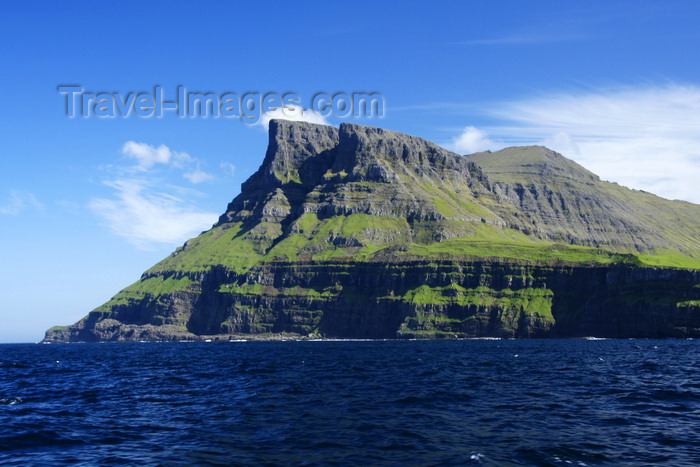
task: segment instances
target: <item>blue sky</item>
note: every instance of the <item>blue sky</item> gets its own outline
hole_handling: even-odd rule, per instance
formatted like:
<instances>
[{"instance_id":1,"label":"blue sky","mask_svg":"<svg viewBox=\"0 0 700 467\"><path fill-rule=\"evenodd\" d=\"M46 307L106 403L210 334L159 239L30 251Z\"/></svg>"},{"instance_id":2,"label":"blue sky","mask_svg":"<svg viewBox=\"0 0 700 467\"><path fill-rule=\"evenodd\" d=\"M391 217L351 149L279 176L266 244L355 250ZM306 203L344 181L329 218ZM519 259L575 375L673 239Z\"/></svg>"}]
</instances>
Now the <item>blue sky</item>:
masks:
<instances>
[{"instance_id":1,"label":"blue sky","mask_svg":"<svg viewBox=\"0 0 700 467\"><path fill-rule=\"evenodd\" d=\"M266 128L227 118L180 118L169 112L161 118L142 118L132 113L128 118L65 117L65 96L56 91L59 85L77 85L86 91L118 94L151 92L157 84L170 99L181 84L191 91L296 93L306 108L315 92L380 92L386 103L384 118L326 118L328 124L350 121L418 135L461 153L526 144L547 144L608 180L670 198L700 203L700 62L695 51L700 50L700 3L692 1L662 2L627 2L485 1L481 2L404 2L400 4L367 2L240 2L159 3L137 2L17 3L5 5L0 22L0 48L2 52L0 136L0 342L37 342L50 325L73 323L139 277L141 273L191 237L210 226L261 162L266 148Z\"/></svg>"}]
</instances>

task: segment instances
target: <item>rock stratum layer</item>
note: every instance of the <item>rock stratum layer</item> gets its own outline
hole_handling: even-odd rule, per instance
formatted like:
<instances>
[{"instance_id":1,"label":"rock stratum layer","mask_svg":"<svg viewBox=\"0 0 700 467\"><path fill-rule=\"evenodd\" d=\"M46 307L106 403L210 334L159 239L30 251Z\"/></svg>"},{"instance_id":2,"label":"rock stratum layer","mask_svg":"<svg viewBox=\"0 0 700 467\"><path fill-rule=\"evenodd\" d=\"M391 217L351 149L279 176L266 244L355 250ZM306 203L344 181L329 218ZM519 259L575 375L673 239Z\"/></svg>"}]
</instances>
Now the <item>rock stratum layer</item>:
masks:
<instances>
[{"instance_id":1,"label":"rock stratum layer","mask_svg":"<svg viewBox=\"0 0 700 467\"><path fill-rule=\"evenodd\" d=\"M423 139L378 128L343 123L340 128L272 120L268 150L260 169L242 185L241 191L212 228L191 240L142 275L141 279L73 325L48 329L45 342L309 337L350 338L521 337L700 337L700 206L680 201L671 201L603 181L579 165L544 147L517 147L466 156L455 154Z\"/></svg>"}]
</instances>

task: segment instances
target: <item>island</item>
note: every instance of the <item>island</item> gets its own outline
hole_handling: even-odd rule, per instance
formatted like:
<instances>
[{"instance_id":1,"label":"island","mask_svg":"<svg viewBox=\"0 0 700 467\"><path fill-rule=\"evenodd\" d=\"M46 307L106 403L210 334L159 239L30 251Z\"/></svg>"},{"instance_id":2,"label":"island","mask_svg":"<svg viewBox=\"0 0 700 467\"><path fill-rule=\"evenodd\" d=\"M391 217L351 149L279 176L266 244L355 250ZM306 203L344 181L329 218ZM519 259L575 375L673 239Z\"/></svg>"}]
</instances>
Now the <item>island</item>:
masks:
<instances>
[{"instance_id":1,"label":"island","mask_svg":"<svg viewBox=\"0 0 700 467\"><path fill-rule=\"evenodd\" d=\"M467 155L458 155L424 139L384 129L344 123L338 127L273 119L269 125L269 146L260 168L247 181L213 227L187 242L143 274L141 278L73 325L49 328L43 342L143 341L328 338L397 339L498 337L507 338L583 337L700 337L700 205L660 197L607 182L563 156L542 146L516 147Z\"/></svg>"}]
</instances>

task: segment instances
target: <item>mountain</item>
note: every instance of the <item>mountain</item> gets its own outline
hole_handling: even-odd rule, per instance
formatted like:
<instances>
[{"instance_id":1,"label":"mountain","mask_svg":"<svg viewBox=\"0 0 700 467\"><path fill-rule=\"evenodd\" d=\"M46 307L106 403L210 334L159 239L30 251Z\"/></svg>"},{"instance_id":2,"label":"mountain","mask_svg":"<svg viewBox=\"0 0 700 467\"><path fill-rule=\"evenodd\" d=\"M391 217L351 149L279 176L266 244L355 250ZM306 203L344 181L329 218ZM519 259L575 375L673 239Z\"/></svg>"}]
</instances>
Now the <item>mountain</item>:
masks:
<instances>
[{"instance_id":1,"label":"mountain","mask_svg":"<svg viewBox=\"0 0 700 467\"><path fill-rule=\"evenodd\" d=\"M534 233L537 238L595 247L606 246L615 250L665 256L651 261L670 261L673 255L680 255L678 265L698 265L695 261L685 262L681 256L697 257L699 243L700 221L699 206L690 203L667 200L646 192L631 190L613 183L603 182L594 174L557 153L542 147L509 148L493 153L479 153L468 156L487 174L498 200L505 206L514 205L518 210L518 217L509 220L509 227Z\"/></svg>"},{"instance_id":2,"label":"mountain","mask_svg":"<svg viewBox=\"0 0 700 467\"><path fill-rule=\"evenodd\" d=\"M464 156L452 153L424 139L378 128L345 123L337 127L274 120L270 122L268 151L258 171L242 184L241 191L212 228L189 241L143 274L141 278L74 325L49 329L44 341L160 340L305 337L371 338L422 337L546 337L551 336L666 337L700 336L700 206L680 201L671 201L603 181L579 165L544 147L516 147Z\"/></svg>"}]
</instances>

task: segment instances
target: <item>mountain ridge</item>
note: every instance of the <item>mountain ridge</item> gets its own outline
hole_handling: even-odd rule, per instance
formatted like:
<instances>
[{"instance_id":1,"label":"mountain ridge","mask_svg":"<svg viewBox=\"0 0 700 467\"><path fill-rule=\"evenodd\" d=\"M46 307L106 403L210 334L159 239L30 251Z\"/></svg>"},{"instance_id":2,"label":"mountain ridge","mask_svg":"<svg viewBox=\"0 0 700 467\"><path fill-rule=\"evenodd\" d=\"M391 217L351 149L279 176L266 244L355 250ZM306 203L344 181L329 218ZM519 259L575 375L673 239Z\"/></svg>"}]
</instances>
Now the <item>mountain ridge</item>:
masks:
<instances>
[{"instance_id":1,"label":"mountain ridge","mask_svg":"<svg viewBox=\"0 0 700 467\"><path fill-rule=\"evenodd\" d=\"M578 244L593 246L610 245L627 245L637 252L642 253L669 246L697 259L698 243L697 233L700 228L700 217L697 206L687 202L666 200L650 193L630 189L613 183L600 180L598 176L577 164L550 150L540 147L521 148L529 152L534 148L555 160L556 164L541 164L545 169L534 173L528 170L533 164L523 164L523 158L519 157L520 163L508 156L517 148L508 148L491 154L479 153L467 156L481 167L489 177L500 199L507 199L529 213L541 211L533 206L534 200L556 194L562 201L568 194L568 201L576 204L574 212L590 214L584 221L576 222L561 212L567 209L558 209L555 202L550 203L548 213L559 220L566 219L574 230L585 228L591 230L593 224L599 231L599 235L593 235ZM627 239L610 237L610 229L606 229L601 223L626 231ZM534 216L538 224L549 224L544 216ZM551 183L552 179L564 179L564 183ZM595 225L595 215L602 220ZM582 206L581 199L588 204ZM673 232L673 239L667 236Z\"/></svg>"},{"instance_id":2,"label":"mountain ridge","mask_svg":"<svg viewBox=\"0 0 700 467\"><path fill-rule=\"evenodd\" d=\"M198 339L204 336L267 336L288 333L299 336L350 337L396 337L555 336L579 335L587 329L618 336L700 336L700 289L697 278L700 267L700 206L667 200L604 182L581 166L548 149L536 146L460 156L424 139L384 129L344 123L338 127L272 120L269 129L269 144L261 167L244 184L212 229L191 240L144 273L142 277L75 325L48 330L45 341ZM636 313L641 323L658 323L658 329L618 324ZM575 277L591 281L581 296ZM582 325L592 315L603 323ZM609 304L616 304L618 310L606 316Z\"/></svg>"}]
</instances>

